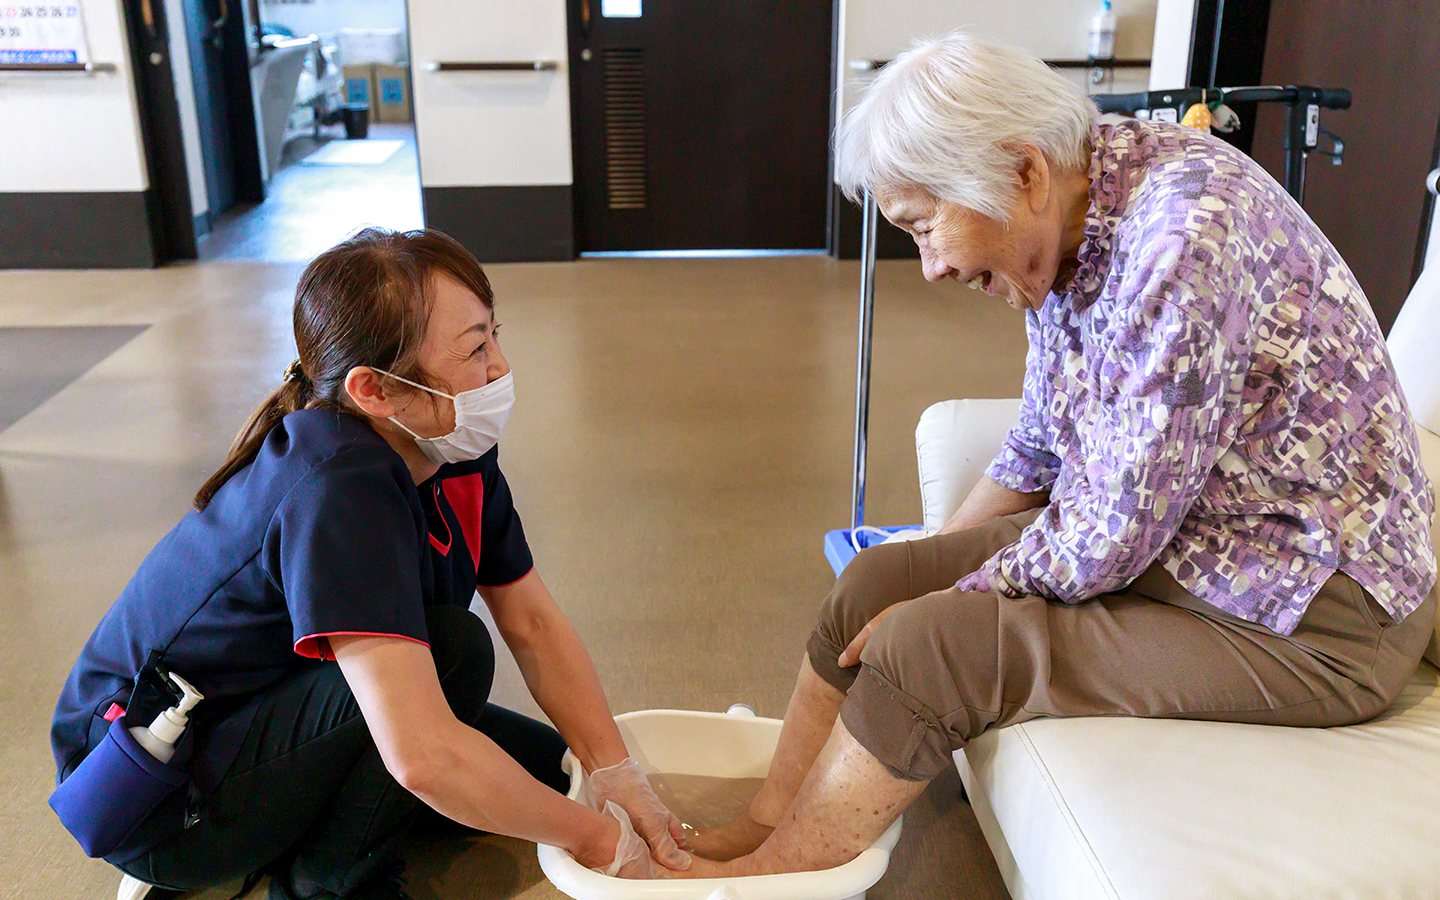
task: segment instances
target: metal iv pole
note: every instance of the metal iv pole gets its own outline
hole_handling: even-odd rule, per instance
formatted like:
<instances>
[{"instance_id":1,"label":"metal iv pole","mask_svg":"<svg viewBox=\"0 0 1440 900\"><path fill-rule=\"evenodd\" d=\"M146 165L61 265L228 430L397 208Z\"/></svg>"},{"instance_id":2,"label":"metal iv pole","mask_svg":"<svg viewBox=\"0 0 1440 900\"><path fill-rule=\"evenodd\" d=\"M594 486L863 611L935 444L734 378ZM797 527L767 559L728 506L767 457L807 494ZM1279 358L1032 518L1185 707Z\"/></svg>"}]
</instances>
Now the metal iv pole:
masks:
<instances>
[{"instance_id":1,"label":"metal iv pole","mask_svg":"<svg viewBox=\"0 0 1440 900\"><path fill-rule=\"evenodd\" d=\"M864 522L867 447L875 285L874 281L877 250L878 207L870 192L867 188L862 194L861 281L857 362L856 423L851 529L859 528Z\"/></svg>"}]
</instances>

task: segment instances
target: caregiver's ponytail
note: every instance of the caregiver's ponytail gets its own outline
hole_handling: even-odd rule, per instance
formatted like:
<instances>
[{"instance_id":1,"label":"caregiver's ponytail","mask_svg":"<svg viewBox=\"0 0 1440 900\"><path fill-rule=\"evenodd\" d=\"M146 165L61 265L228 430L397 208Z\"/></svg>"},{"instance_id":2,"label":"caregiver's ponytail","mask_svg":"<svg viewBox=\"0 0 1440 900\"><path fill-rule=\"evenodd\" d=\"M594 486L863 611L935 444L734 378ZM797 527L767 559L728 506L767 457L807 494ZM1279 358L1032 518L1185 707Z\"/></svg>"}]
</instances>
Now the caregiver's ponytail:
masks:
<instances>
[{"instance_id":1,"label":"caregiver's ponytail","mask_svg":"<svg viewBox=\"0 0 1440 900\"><path fill-rule=\"evenodd\" d=\"M289 377L253 412L233 442L224 464L200 488L194 499L194 509L203 511L218 490L238 471L253 461L268 434L287 414L304 408L309 401L311 392L308 379ZM291 370L298 368L298 359L287 371L287 377Z\"/></svg>"}]
</instances>

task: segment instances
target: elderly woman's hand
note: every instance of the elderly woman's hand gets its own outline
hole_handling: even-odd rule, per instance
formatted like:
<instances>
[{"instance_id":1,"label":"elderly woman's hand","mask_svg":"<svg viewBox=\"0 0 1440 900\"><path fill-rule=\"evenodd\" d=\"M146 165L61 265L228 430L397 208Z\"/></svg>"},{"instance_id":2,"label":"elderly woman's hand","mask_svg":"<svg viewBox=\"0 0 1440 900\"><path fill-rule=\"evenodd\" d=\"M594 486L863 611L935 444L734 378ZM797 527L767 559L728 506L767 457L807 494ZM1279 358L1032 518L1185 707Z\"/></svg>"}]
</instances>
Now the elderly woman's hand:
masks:
<instances>
[{"instance_id":1,"label":"elderly woman's hand","mask_svg":"<svg viewBox=\"0 0 1440 900\"><path fill-rule=\"evenodd\" d=\"M861 652L881 620L910 601L906 600L889 606L876 615L854 638L838 658L838 664L842 667L848 668L859 664Z\"/></svg>"}]
</instances>

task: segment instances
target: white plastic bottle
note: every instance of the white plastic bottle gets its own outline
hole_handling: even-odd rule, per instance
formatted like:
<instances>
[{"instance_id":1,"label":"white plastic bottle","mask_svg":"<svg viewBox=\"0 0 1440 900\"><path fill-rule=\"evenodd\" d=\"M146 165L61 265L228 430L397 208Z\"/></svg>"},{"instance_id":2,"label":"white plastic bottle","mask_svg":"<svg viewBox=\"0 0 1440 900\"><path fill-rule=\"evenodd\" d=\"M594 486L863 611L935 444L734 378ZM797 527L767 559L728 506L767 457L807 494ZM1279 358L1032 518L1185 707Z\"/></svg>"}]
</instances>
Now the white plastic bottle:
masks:
<instances>
[{"instance_id":1,"label":"white plastic bottle","mask_svg":"<svg viewBox=\"0 0 1440 900\"><path fill-rule=\"evenodd\" d=\"M1111 0L1100 0L1099 7L1091 20L1089 35L1089 58L1094 59L1113 59L1114 53L1116 26L1116 18L1111 9Z\"/></svg>"},{"instance_id":2,"label":"white plastic bottle","mask_svg":"<svg viewBox=\"0 0 1440 900\"><path fill-rule=\"evenodd\" d=\"M175 744L183 733L188 723L188 714L198 702L204 699L203 695L177 674L172 672L167 675L182 690L182 698L179 703L158 715L149 727L137 726L130 728L130 733L141 746L161 763L168 763L175 753Z\"/></svg>"}]
</instances>

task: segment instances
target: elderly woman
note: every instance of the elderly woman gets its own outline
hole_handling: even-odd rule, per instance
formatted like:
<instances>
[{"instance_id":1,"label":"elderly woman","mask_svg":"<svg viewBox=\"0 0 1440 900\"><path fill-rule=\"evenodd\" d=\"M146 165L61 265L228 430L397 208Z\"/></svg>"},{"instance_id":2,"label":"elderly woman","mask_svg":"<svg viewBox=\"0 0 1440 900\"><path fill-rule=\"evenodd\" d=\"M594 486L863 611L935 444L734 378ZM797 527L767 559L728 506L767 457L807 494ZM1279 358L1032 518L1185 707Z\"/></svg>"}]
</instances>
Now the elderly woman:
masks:
<instances>
[{"instance_id":1,"label":"elderly woman","mask_svg":"<svg viewBox=\"0 0 1440 900\"><path fill-rule=\"evenodd\" d=\"M983 480L936 537L866 550L849 565L822 606L769 775L746 816L693 842L702 859L683 877L815 869L844 863L870 844L975 735L1032 718L1113 715L1207 719L1298 726L1357 723L1385 709L1415 669L1434 619L1436 563L1428 532L1434 498L1418 461L1418 440L1374 317L1351 272L1313 222L1254 161L1205 134L1173 123L1101 123L1085 96L1027 53L957 34L913 48L885 69L843 125L838 168L847 195L869 188L887 219L915 236L927 280L968 283L1024 312L1029 343L1021 416Z\"/></svg>"}]
</instances>

